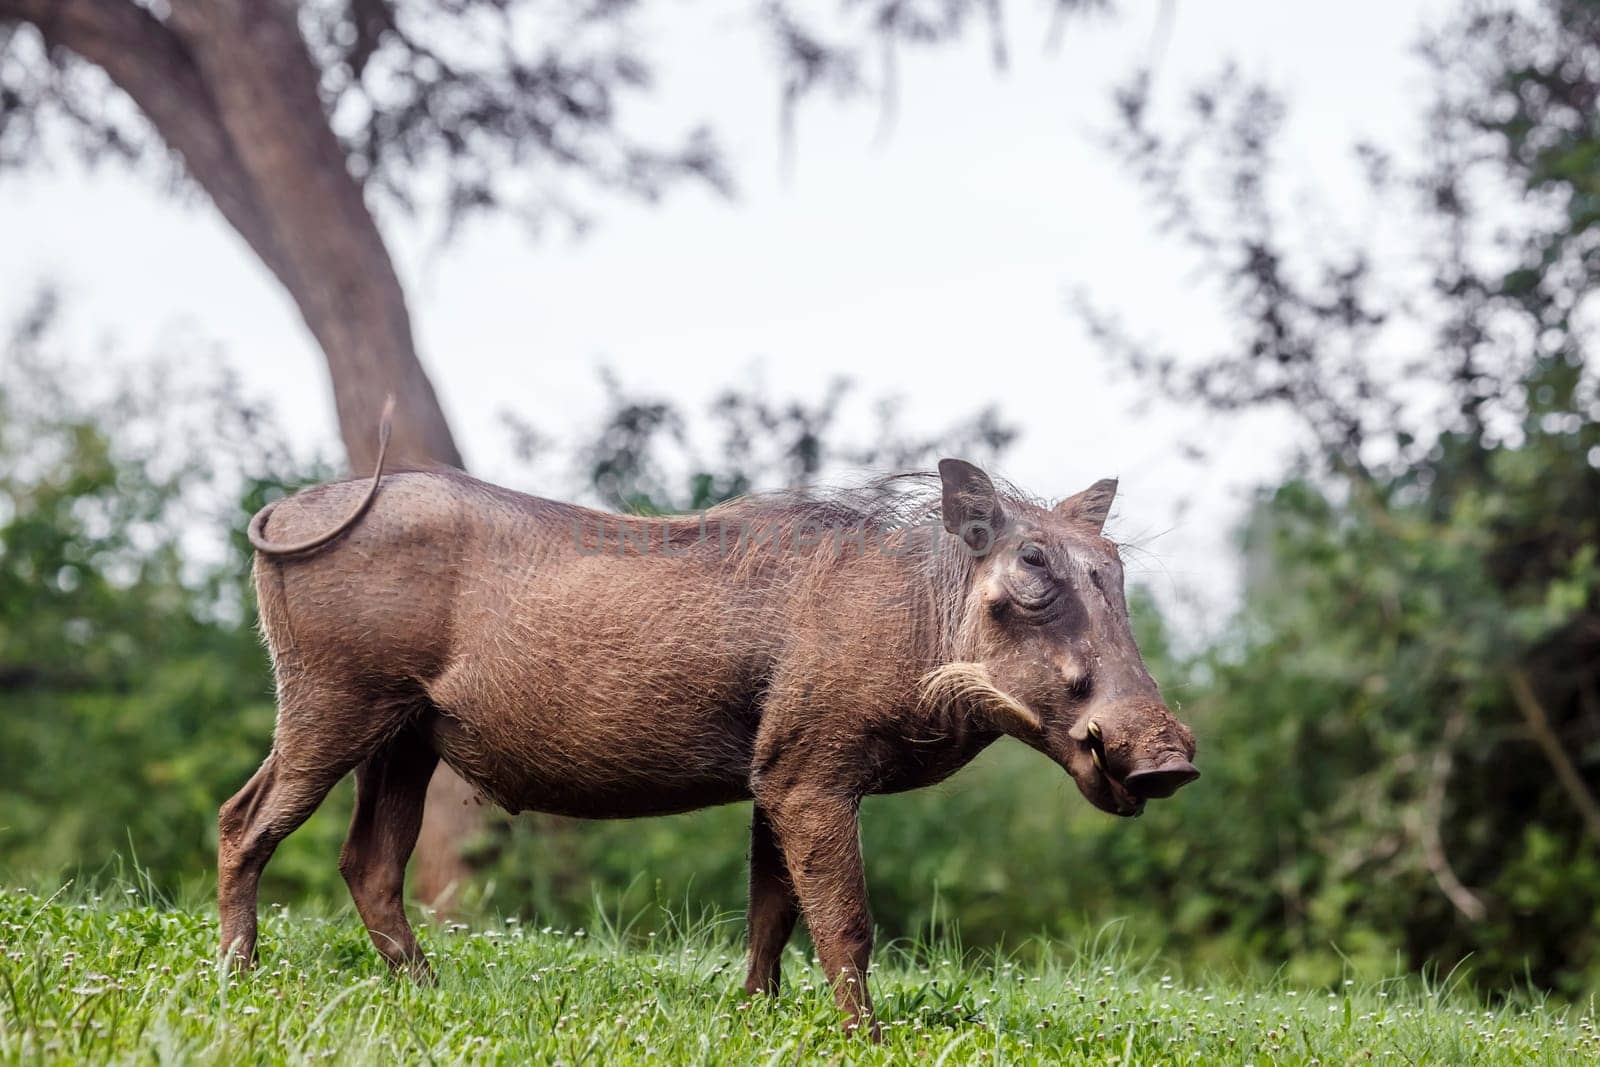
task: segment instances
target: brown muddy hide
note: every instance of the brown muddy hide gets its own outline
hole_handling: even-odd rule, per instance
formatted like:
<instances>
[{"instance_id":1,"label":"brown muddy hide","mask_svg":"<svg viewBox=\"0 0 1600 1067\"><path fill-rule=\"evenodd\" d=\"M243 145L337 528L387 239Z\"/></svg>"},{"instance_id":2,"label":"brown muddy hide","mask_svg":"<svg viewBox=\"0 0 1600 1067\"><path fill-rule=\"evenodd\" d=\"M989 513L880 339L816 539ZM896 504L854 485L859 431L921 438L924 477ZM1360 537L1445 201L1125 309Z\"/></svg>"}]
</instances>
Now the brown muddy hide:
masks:
<instances>
[{"instance_id":1,"label":"brown muddy hide","mask_svg":"<svg viewBox=\"0 0 1600 1067\"><path fill-rule=\"evenodd\" d=\"M1116 545L1101 534L1117 488L1115 480L1104 480L1050 509L1002 499L981 469L957 460L940 463L945 527L962 538L975 559L972 587L960 630L960 666L968 670L967 692L992 691L971 701L996 729L1015 736L1053 758L1071 774L1083 795L1098 808L1119 815L1138 815L1148 800L1168 797L1198 776L1193 735L1167 708L1140 655L1129 624L1122 563Z\"/></svg>"}]
</instances>

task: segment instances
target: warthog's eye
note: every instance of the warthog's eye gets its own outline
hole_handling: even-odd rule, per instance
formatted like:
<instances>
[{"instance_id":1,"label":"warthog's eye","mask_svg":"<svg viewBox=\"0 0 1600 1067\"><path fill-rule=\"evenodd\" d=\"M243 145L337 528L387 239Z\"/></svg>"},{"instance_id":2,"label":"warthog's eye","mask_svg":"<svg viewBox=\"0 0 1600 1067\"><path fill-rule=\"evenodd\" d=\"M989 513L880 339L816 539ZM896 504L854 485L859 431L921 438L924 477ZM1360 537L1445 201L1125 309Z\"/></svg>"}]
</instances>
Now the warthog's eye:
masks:
<instances>
[{"instance_id":1,"label":"warthog's eye","mask_svg":"<svg viewBox=\"0 0 1600 1067\"><path fill-rule=\"evenodd\" d=\"M1034 543L1029 543L1022 546L1019 552L1019 559L1025 565L1036 568L1044 568L1047 564L1047 557L1042 547Z\"/></svg>"}]
</instances>

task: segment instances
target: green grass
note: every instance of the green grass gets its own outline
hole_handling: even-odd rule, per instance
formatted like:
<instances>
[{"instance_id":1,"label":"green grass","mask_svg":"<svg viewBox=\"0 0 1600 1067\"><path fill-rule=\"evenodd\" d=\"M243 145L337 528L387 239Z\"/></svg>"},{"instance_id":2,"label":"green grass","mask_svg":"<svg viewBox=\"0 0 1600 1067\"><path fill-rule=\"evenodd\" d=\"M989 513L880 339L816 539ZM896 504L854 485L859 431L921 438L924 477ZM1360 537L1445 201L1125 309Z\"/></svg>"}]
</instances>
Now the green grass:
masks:
<instances>
[{"instance_id":1,"label":"green grass","mask_svg":"<svg viewBox=\"0 0 1600 1067\"><path fill-rule=\"evenodd\" d=\"M777 1000L745 998L736 923L703 924L690 931L538 931L517 923L425 925L419 932L441 978L435 987L420 987L387 976L354 916L302 917L271 908L263 918L262 965L248 976L226 974L215 964L215 921L208 913L144 904L135 890L49 898L21 890L0 890L0 1060L7 1062L558 1062L568 1065L629 1063L1214 1063L1565 1064L1600 1059L1593 1006L1558 1008L1530 1001L1487 1007L1455 987L1410 978L1312 991L1276 983L1184 982L1115 948L1033 953L1033 964L992 954L976 958L939 946L889 946L879 953L872 981L885 1034L881 1047L843 1033L819 972L797 949L786 960L786 992Z\"/></svg>"}]
</instances>

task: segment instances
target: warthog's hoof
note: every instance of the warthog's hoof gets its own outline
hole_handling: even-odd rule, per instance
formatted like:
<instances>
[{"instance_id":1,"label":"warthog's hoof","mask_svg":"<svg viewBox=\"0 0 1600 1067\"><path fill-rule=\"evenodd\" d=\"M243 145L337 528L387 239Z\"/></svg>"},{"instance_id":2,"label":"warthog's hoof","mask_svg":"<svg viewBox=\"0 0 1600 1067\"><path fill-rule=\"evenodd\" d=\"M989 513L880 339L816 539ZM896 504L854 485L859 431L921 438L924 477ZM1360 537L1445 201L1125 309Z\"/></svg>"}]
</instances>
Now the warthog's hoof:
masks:
<instances>
[{"instance_id":1,"label":"warthog's hoof","mask_svg":"<svg viewBox=\"0 0 1600 1067\"><path fill-rule=\"evenodd\" d=\"M231 943L224 943L219 947L218 962L220 967L235 974L243 974L252 970L257 962L257 954L253 945L246 948L237 940Z\"/></svg>"},{"instance_id":2,"label":"warthog's hoof","mask_svg":"<svg viewBox=\"0 0 1600 1067\"><path fill-rule=\"evenodd\" d=\"M391 970L395 975L408 978L421 986L437 986L437 977L426 957L420 954L407 960L391 961Z\"/></svg>"},{"instance_id":3,"label":"warthog's hoof","mask_svg":"<svg viewBox=\"0 0 1600 1067\"><path fill-rule=\"evenodd\" d=\"M882 1039L881 1029L876 1019L868 1016L865 1020L855 1017L846 1018L842 1029L848 1034L864 1036L874 1043L881 1043Z\"/></svg>"}]
</instances>

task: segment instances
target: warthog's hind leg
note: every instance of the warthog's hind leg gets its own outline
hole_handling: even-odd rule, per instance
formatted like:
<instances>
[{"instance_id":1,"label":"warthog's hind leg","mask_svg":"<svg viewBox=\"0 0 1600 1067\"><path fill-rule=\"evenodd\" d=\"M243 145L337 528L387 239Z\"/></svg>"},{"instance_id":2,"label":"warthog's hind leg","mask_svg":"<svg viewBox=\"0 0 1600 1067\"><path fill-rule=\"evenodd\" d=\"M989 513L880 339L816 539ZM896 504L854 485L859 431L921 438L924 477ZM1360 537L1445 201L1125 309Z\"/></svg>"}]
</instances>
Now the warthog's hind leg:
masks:
<instances>
[{"instance_id":1,"label":"warthog's hind leg","mask_svg":"<svg viewBox=\"0 0 1600 1067\"><path fill-rule=\"evenodd\" d=\"M392 968L424 981L431 980L432 972L405 916L403 901L405 869L421 828L428 785L439 758L414 727L408 727L363 762L356 770L357 799L349 832L338 863L369 935Z\"/></svg>"},{"instance_id":2,"label":"warthog's hind leg","mask_svg":"<svg viewBox=\"0 0 1600 1067\"><path fill-rule=\"evenodd\" d=\"M759 804L753 810L750 857L749 899L747 916L750 954L746 991L751 994L763 993L777 995L780 987L781 954L791 936L798 914L798 904L790 877L767 814Z\"/></svg>"},{"instance_id":3,"label":"warthog's hind leg","mask_svg":"<svg viewBox=\"0 0 1600 1067\"><path fill-rule=\"evenodd\" d=\"M221 923L221 952L245 968L254 961L257 930L257 893L261 872L279 844L311 815L341 778L396 736L406 721L414 719L419 707L416 696L378 697L322 684L311 676L280 676L280 708L272 752L252 778L219 812L218 900Z\"/></svg>"},{"instance_id":4,"label":"warthog's hind leg","mask_svg":"<svg viewBox=\"0 0 1600 1067\"><path fill-rule=\"evenodd\" d=\"M219 814L218 901L221 924L221 953L242 970L254 964L257 932L257 891L262 870L280 842L305 821L349 768L348 764L311 771L289 766L276 747L244 787L222 807Z\"/></svg>"}]
</instances>

